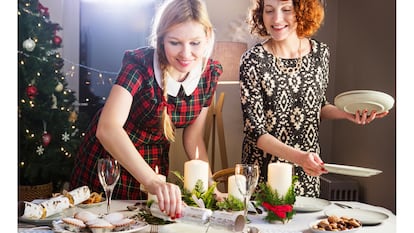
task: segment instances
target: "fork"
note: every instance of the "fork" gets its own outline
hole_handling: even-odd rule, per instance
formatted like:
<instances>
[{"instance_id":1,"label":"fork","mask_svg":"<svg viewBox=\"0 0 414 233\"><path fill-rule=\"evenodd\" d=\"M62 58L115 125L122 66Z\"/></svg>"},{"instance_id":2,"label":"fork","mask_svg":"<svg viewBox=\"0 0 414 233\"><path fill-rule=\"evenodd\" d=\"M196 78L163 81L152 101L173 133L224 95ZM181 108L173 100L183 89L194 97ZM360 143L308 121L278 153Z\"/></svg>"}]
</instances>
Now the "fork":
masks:
<instances>
[{"instance_id":1,"label":"fork","mask_svg":"<svg viewBox=\"0 0 414 233\"><path fill-rule=\"evenodd\" d=\"M151 225L150 229L150 233L158 233L158 225Z\"/></svg>"}]
</instances>

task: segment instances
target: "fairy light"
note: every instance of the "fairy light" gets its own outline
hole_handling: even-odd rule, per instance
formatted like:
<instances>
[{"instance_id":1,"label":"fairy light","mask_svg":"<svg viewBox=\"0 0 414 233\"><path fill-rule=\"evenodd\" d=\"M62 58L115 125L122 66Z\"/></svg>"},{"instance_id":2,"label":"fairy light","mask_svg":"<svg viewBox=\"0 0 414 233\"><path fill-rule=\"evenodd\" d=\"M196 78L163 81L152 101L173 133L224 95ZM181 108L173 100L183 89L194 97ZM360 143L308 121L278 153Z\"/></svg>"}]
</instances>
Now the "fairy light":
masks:
<instances>
[{"instance_id":1,"label":"fairy light","mask_svg":"<svg viewBox=\"0 0 414 233\"><path fill-rule=\"evenodd\" d=\"M55 56L64 60L64 63L66 66L69 65L69 67L66 72L61 72L65 75L61 77L62 82L67 78L74 77L77 67L78 69L82 68L87 71L87 76L91 78L85 78L84 85L88 86L92 84L91 81L97 78L96 85L114 85L114 77L117 77L118 73L117 72L113 72L101 70L73 62L63 57L58 53ZM37 57L30 54L28 54L23 51L18 51L18 53L23 55L26 57L32 57L42 62L48 62L48 59L44 57L42 58ZM86 98L83 100L79 100L79 105L88 105L91 99ZM106 101L106 96L101 96L101 101ZM31 38L37 42L38 38ZM67 89L64 91L71 91L73 90ZM20 62L23 66L24 61ZM59 73L59 71L55 71L55 73ZM92 75L95 73L97 74L96 76ZM34 104L30 106L34 107ZM66 95L66 92L63 94Z\"/></svg>"}]
</instances>

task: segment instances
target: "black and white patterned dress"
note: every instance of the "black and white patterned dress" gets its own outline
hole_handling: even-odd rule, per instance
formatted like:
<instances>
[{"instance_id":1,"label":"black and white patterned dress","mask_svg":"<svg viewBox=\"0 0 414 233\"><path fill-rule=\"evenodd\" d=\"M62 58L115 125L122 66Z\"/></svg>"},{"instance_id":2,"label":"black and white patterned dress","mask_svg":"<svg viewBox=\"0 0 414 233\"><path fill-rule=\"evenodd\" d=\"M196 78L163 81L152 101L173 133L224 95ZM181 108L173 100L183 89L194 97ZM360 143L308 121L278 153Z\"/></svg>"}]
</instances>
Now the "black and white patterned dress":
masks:
<instances>
[{"instance_id":1,"label":"black and white patterned dress","mask_svg":"<svg viewBox=\"0 0 414 233\"><path fill-rule=\"evenodd\" d=\"M281 72L277 66L274 55L265 50L262 43L257 44L243 54L241 59L240 72L241 102L244 125L244 136L242 152L242 162L258 164L260 168L260 177L259 182L267 181L267 169L268 163L278 161L278 155L266 154L256 146L257 141L260 136L269 133L288 145L301 150L320 154L319 137L320 113L323 106L328 103L325 94L328 85L329 63L329 49L327 45L314 39L310 39L311 47L311 52L302 57L302 65L300 71L290 76ZM296 195L314 197L319 197L320 191L319 177L308 176L301 167L295 165L295 175L299 177L299 182L296 183L295 190ZM285 66L295 66L298 59L281 59Z\"/></svg>"}]
</instances>

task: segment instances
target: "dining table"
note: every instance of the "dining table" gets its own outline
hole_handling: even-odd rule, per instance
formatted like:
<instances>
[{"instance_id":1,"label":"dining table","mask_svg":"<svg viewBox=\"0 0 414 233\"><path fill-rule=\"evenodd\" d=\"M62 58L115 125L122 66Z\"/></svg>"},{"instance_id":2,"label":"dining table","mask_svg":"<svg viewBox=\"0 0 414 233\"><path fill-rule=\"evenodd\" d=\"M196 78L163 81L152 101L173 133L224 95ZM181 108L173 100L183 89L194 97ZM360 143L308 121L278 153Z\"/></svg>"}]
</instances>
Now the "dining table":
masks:
<instances>
[{"instance_id":1,"label":"dining table","mask_svg":"<svg viewBox=\"0 0 414 233\"><path fill-rule=\"evenodd\" d=\"M260 213L248 214L249 223L245 226L257 230L261 233L312 233L311 224L327 217L325 213L330 211L332 212L346 210L336 204L342 204L353 209L360 210L370 211L388 216L376 224L364 225L356 232L361 233L392 233L396 232L396 215L392 212L384 207L372 205L356 201L330 201L322 209L314 211L297 211L289 221L285 223L279 222L274 222L270 223L264 219L266 215L266 210ZM56 232L50 223L64 217L71 216L77 211L86 210L98 214L106 213L106 204L104 203L92 205L87 207L83 206L78 206L72 207L53 217L51 222L24 221L18 220L18 233L52 233ZM232 232L221 227L209 226L209 224L199 224L180 221L178 218L175 223L158 226L158 233L195 233L201 232L205 233ZM127 207L141 205L145 201L131 200L112 200L110 212L121 212L127 217L137 215L138 211ZM126 231L129 232L135 232L150 233L151 226L147 225L136 231Z\"/></svg>"}]
</instances>

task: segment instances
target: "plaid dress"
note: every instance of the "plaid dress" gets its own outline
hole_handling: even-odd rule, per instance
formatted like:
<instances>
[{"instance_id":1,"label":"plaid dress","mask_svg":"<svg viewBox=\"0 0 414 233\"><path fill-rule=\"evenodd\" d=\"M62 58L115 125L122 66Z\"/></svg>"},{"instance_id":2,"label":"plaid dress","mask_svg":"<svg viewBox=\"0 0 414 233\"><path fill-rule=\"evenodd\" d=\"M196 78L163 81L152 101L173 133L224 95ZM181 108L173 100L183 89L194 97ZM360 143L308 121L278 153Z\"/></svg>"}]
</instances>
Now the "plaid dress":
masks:
<instances>
[{"instance_id":1,"label":"plaid dress","mask_svg":"<svg viewBox=\"0 0 414 233\"><path fill-rule=\"evenodd\" d=\"M157 83L154 73L154 48L146 47L139 49L126 51L122 62L122 66L119 74L116 83L126 89L133 96L133 100L129 116L125 123L124 128L138 151L149 165L154 169L158 165L159 173L167 176L169 171L169 150L170 144L160 129L161 119L161 113L166 103L168 111L176 128L184 128L194 122L204 106L207 107L211 104L213 95L217 86L218 79L222 72L222 65L217 61L209 60L206 68L199 81L197 86L191 95L187 96L182 86L176 97L168 96L168 105L165 100L161 87ZM97 159L104 157L109 157L110 155L99 142L95 135L101 110L99 110L92 120L75 159L75 163L71 181L71 189L84 185L88 185L92 191L101 192L102 188L97 175ZM113 193L113 199L146 199L146 194L140 191L140 184L125 169L121 168L121 175Z\"/></svg>"}]
</instances>

